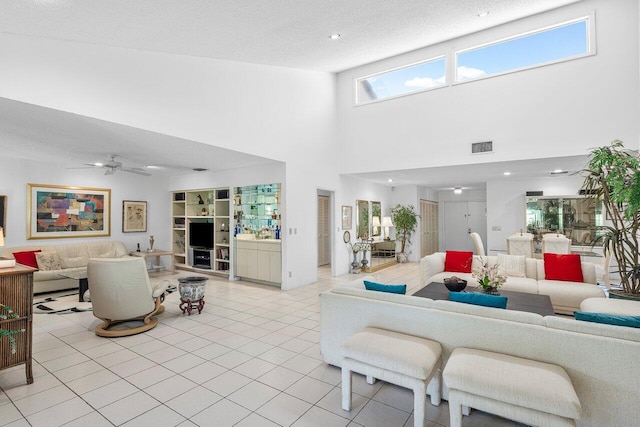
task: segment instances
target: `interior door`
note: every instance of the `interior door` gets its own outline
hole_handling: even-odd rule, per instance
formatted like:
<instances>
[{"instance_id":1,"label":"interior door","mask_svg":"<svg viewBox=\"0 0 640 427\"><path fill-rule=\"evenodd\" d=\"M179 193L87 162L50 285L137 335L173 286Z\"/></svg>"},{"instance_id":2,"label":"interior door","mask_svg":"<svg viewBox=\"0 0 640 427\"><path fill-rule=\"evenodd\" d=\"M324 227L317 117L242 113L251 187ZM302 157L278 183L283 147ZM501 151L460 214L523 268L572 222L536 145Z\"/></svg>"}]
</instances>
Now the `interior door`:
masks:
<instances>
[{"instance_id":1,"label":"interior door","mask_svg":"<svg viewBox=\"0 0 640 427\"><path fill-rule=\"evenodd\" d=\"M318 195L318 222L318 266L330 264L330 255L331 257L329 230L330 225L329 216L329 204L330 200L328 196Z\"/></svg>"},{"instance_id":2,"label":"interior door","mask_svg":"<svg viewBox=\"0 0 640 427\"><path fill-rule=\"evenodd\" d=\"M444 238L445 250L475 251L475 245L469 235L472 231L478 232L485 243L486 241L486 202L445 202L444 207Z\"/></svg>"},{"instance_id":3,"label":"interior door","mask_svg":"<svg viewBox=\"0 0 640 427\"><path fill-rule=\"evenodd\" d=\"M420 213L421 253L420 258L426 256L438 251L438 233L438 203L436 202L421 200L420 203Z\"/></svg>"}]
</instances>

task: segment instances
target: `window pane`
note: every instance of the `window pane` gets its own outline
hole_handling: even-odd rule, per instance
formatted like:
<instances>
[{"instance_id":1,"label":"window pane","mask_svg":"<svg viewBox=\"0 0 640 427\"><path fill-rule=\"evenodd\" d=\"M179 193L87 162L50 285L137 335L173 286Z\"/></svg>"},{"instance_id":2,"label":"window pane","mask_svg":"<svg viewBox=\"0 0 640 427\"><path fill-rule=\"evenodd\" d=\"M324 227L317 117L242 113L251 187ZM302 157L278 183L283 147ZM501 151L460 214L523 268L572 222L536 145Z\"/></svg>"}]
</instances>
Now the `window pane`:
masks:
<instances>
[{"instance_id":1,"label":"window pane","mask_svg":"<svg viewBox=\"0 0 640 427\"><path fill-rule=\"evenodd\" d=\"M589 53L588 32L588 18L580 21L564 25L486 46L457 53L456 58L457 63L456 81L463 81L531 67L538 65L571 58Z\"/></svg>"},{"instance_id":2,"label":"window pane","mask_svg":"<svg viewBox=\"0 0 640 427\"><path fill-rule=\"evenodd\" d=\"M446 84L446 79L445 58L436 59L368 77L356 80L357 99L356 104L364 104L384 99L402 95L414 92L427 90L432 88L442 86Z\"/></svg>"}]
</instances>

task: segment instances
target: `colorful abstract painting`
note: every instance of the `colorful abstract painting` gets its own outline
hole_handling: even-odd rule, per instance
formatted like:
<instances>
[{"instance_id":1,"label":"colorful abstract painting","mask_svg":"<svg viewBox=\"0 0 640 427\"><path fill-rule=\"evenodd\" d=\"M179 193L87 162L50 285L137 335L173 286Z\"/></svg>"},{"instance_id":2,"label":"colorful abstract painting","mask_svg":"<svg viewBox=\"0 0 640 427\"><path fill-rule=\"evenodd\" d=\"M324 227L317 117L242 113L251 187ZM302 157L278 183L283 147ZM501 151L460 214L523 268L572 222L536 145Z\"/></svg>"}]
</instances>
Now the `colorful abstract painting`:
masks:
<instances>
[{"instance_id":1,"label":"colorful abstract painting","mask_svg":"<svg viewBox=\"0 0 640 427\"><path fill-rule=\"evenodd\" d=\"M56 186L35 184L28 184L28 195L29 199L28 208L28 239L51 238L86 237L110 236L110 189Z\"/></svg>"}]
</instances>

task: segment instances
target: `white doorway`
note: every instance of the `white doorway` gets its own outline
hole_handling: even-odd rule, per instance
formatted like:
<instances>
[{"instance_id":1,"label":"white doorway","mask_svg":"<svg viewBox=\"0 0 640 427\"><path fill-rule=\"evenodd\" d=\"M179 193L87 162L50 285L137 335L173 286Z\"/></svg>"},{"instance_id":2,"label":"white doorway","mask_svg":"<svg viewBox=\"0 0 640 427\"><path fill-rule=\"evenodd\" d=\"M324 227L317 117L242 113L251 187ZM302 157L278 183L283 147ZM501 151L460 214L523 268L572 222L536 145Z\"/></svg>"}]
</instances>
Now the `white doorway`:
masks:
<instances>
[{"instance_id":1,"label":"white doorway","mask_svg":"<svg viewBox=\"0 0 640 427\"><path fill-rule=\"evenodd\" d=\"M434 253L438 251L439 236L438 217L438 204L439 203L425 200L420 200L420 244L421 242L420 258Z\"/></svg>"},{"instance_id":2,"label":"white doorway","mask_svg":"<svg viewBox=\"0 0 640 427\"><path fill-rule=\"evenodd\" d=\"M472 232L477 232L485 243L486 241L486 202L445 202L443 215L444 223L443 231L444 233L444 250L476 251L473 241L469 235Z\"/></svg>"},{"instance_id":3,"label":"white doorway","mask_svg":"<svg viewBox=\"0 0 640 427\"><path fill-rule=\"evenodd\" d=\"M317 234L318 256L317 265L318 267L328 265L331 263L331 245L330 232L331 228L330 219L330 197L322 194L318 194L317 199L317 205L318 209L317 216Z\"/></svg>"}]
</instances>

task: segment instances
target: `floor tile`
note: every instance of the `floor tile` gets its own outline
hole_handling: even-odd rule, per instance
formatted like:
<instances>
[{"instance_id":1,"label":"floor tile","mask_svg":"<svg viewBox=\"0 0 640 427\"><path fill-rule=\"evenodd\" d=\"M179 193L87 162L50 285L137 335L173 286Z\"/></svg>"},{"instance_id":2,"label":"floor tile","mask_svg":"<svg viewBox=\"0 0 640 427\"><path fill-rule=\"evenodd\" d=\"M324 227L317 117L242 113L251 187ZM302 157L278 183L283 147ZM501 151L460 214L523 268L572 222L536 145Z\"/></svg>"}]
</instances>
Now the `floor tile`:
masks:
<instances>
[{"instance_id":1,"label":"floor tile","mask_svg":"<svg viewBox=\"0 0 640 427\"><path fill-rule=\"evenodd\" d=\"M167 426L177 426L186 421L184 417L164 405L161 405L140 415L123 424L123 426L130 427Z\"/></svg>"},{"instance_id":2,"label":"floor tile","mask_svg":"<svg viewBox=\"0 0 640 427\"><path fill-rule=\"evenodd\" d=\"M222 399L223 397L203 387L199 386L188 391L169 400L165 404L176 412L187 418L191 417L212 405Z\"/></svg>"},{"instance_id":3,"label":"floor tile","mask_svg":"<svg viewBox=\"0 0 640 427\"><path fill-rule=\"evenodd\" d=\"M251 414L235 425L235 427L280 427L279 425L255 413L251 413Z\"/></svg>"},{"instance_id":4,"label":"floor tile","mask_svg":"<svg viewBox=\"0 0 640 427\"><path fill-rule=\"evenodd\" d=\"M253 358L235 367L233 370L245 376L250 378L255 379L265 374L275 368L277 365L257 358Z\"/></svg>"},{"instance_id":5,"label":"floor tile","mask_svg":"<svg viewBox=\"0 0 640 427\"><path fill-rule=\"evenodd\" d=\"M210 380L228 371L228 369L216 364L212 362L204 362L204 363L182 372L181 375L186 378L187 378L196 383L201 384Z\"/></svg>"},{"instance_id":6,"label":"floor tile","mask_svg":"<svg viewBox=\"0 0 640 427\"><path fill-rule=\"evenodd\" d=\"M158 401L142 391L139 391L124 398L114 402L98 410L103 416L116 425L120 425L160 405Z\"/></svg>"},{"instance_id":7,"label":"floor tile","mask_svg":"<svg viewBox=\"0 0 640 427\"><path fill-rule=\"evenodd\" d=\"M276 367L271 371L265 374L258 378L258 381L265 384L282 391L286 389L301 379L303 375L294 371L292 371L283 367Z\"/></svg>"},{"instance_id":8,"label":"floor tile","mask_svg":"<svg viewBox=\"0 0 640 427\"><path fill-rule=\"evenodd\" d=\"M14 402L15 405L22 414L27 417L31 415L76 397L73 392L63 385L59 385L57 386L38 393L29 395Z\"/></svg>"},{"instance_id":9,"label":"floor tile","mask_svg":"<svg viewBox=\"0 0 640 427\"><path fill-rule=\"evenodd\" d=\"M226 399L222 399L190 419L195 423L202 426L208 426L213 425L211 421L215 420L215 427L229 427L233 426L241 420L249 415L250 411L233 402Z\"/></svg>"},{"instance_id":10,"label":"floor tile","mask_svg":"<svg viewBox=\"0 0 640 427\"><path fill-rule=\"evenodd\" d=\"M27 419L32 426L36 427L40 426L45 427L61 425L87 415L95 410L79 397L74 397L59 404L28 416Z\"/></svg>"},{"instance_id":11,"label":"floor tile","mask_svg":"<svg viewBox=\"0 0 640 427\"><path fill-rule=\"evenodd\" d=\"M326 427L346 427L351 421L318 407L314 406L297 420L293 425L293 427L315 427L319 426Z\"/></svg>"},{"instance_id":12,"label":"floor tile","mask_svg":"<svg viewBox=\"0 0 640 427\"><path fill-rule=\"evenodd\" d=\"M354 421L368 427L403 427L411 414L402 411L372 400L370 400L354 419Z\"/></svg>"},{"instance_id":13,"label":"floor tile","mask_svg":"<svg viewBox=\"0 0 640 427\"><path fill-rule=\"evenodd\" d=\"M119 380L96 389L81 395L82 398L95 408L99 409L114 402L136 393L138 389L126 381L121 379Z\"/></svg>"},{"instance_id":14,"label":"floor tile","mask_svg":"<svg viewBox=\"0 0 640 427\"><path fill-rule=\"evenodd\" d=\"M101 370L69 382L65 384L79 395L81 395L96 389L101 388L120 379L117 375L103 368Z\"/></svg>"},{"instance_id":15,"label":"floor tile","mask_svg":"<svg viewBox=\"0 0 640 427\"><path fill-rule=\"evenodd\" d=\"M281 393L268 402L256 411L260 415L274 422L283 426L290 426L301 417L304 413L310 409L312 405L304 401L283 393Z\"/></svg>"},{"instance_id":16,"label":"floor tile","mask_svg":"<svg viewBox=\"0 0 640 427\"><path fill-rule=\"evenodd\" d=\"M228 399L252 411L254 411L272 399L280 393L280 391L276 389L255 381L253 381L226 397Z\"/></svg>"},{"instance_id":17,"label":"floor tile","mask_svg":"<svg viewBox=\"0 0 640 427\"><path fill-rule=\"evenodd\" d=\"M146 388L144 391L161 402L165 402L191 390L197 386L195 383L181 376L173 376Z\"/></svg>"},{"instance_id":18,"label":"floor tile","mask_svg":"<svg viewBox=\"0 0 640 427\"><path fill-rule=\"evenodd\" d=\"M312 404L316 404L321 399L329 393L334 387L328 384L310 377L303 377L297 382L285 390L286 393L300 399Z\"/></svg>"},{"instance_id":19,"label":"floor tile","mask_svg":"<svg viewBox=\"0 0 640 427\"><path fill-rule=\"evenodd\" d=\"M203 386L216 393L222 396L226 396L230 394L251 382L251 379L233 371L228 371L203 384Z\"/></svg>"},{"instance_id":20,"label":"floor tile","mask_svg":"<svg viewBox=\"0 0 640 427\"><path fill-rule=\"evenodd\" d=\"M174 372L160 365L156 365L150 368L136 373L126 377L127 382L128 381L140 389L144 389L152 385L162 381L175 375Z\"/></svg>"},{"instance_id":21,"label":"floor tile","mask_svg":"<svg viewBox=\"0 0 640 427\"><path fill-rule=\"evenodd\" d=\"M75 419L63 425L65 427L85 427L89 426L94 427L111 427L114 425L106 419L97 411L94 410L88 414L81 417Z\"/></svg>"}]
</instances>

